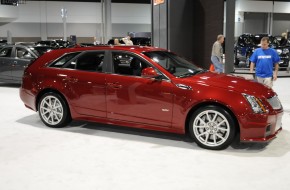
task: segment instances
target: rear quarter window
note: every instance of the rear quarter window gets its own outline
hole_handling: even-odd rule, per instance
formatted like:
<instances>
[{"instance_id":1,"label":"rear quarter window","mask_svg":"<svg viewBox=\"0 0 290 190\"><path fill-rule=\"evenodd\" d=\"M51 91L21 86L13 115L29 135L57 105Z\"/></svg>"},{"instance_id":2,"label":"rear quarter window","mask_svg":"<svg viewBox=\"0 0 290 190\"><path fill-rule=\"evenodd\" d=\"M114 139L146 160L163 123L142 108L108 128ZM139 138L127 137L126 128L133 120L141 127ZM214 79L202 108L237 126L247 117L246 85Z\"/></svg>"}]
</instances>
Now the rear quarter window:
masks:
<instances>
[{"instance_id":1,"label":"rear quarter window","mask_svg":"<svg viewBox=\"0 0 290 190\"><path fill-rule=\"evenodd\" d=\"M66 54L52 63L49 67L52 67L61 68L70 60L79 54L81 52L73 52L75 53L70 53Z\"/></svg>"}]
</instances>

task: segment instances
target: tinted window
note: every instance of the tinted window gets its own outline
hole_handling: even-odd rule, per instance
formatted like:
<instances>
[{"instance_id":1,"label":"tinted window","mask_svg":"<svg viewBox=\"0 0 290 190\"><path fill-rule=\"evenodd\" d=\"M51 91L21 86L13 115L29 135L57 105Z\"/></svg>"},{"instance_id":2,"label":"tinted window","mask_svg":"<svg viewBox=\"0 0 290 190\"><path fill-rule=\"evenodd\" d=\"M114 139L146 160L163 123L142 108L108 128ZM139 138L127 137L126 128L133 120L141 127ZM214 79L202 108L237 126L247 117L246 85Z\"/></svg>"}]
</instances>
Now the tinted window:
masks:
<instances>
[{"instance_id":1,"label":"tinted window","mask_svg":"<svg viewBox=\"0 0 290 190\"><path fill-rule=\"evenodd\" d=\"M148 64L138 57L130 54L119 52L114 52L113 55L113 67L114 73L118 74L127 75L141 76L142 69L148 67Z\"/></svg>"},{"instance_id":2,"label":"tinted window","mask_svg":"<svg viewBox=\"0 0 290 190\"><path fill-rule=\"evenodd\" d=\"M174 75L178 77L185 77L196 74L202 71L202 69L201 69L185 59L174 54L170 52L162 51L155 51L153 52L145 52L144 54L150 58L161 66L169 72Z\"/></svg>"},{"instance_id":3,"label":"tinted window","mask_svg":"<svg viewBox=\"0 0 290 190\"><path fill-rule=\"evenodd\" d=\"M104 55L104 52L86 52L78 57L74 62L76 63L76 69L80 70L89 71L102 71ZM72 64L74 63L72 62L71 62Z\"/></svg>"},{"instance_id":4,"label":"tinted window","mask_svg":"<svg viewBox=\"0 0 290 190\"><path fill-rule=\"evenodd\" d=\"M62 67L70 60L80 53L81 52L76 52L72 53L66 54L65 55L58 59L49 66L51 67L57 67L61 68ZM68 67L71 68L75 68L74 64L73 67Z\"/></svg>"},{"instance_id":5,"label":"tinted window","mask_svg":"<svg viewBox=\"0 0 290 190\"><path fill-rule=\"evenodd\" d=\"M30 49L31 50L36 54L39 56L39 55L43 55L45 53L50 51L54 49L53 47L47 46L37 46Z\"/></svg>"},{"instance_id":6,"label":"tinted window","mask_svg":"<svg viewBox=\"0 0 290 190\"><path fill-rule=\"evenodd\" d=\"M11 56L12 48L13 47L8 47L10 48L5 48L0 51L0 57L10 57Z\"/></svg>"},{"instance_id":7,"label":"tinted window","mask_svg":"<svg viewBox=\"0 0 290 190\"><path fill-rule=\"evenodd\" d=\"M28 50L28 49L17 47L16 50L16 57L22 59L31 59L35 58Z\"/></svg>"}]
</instances>

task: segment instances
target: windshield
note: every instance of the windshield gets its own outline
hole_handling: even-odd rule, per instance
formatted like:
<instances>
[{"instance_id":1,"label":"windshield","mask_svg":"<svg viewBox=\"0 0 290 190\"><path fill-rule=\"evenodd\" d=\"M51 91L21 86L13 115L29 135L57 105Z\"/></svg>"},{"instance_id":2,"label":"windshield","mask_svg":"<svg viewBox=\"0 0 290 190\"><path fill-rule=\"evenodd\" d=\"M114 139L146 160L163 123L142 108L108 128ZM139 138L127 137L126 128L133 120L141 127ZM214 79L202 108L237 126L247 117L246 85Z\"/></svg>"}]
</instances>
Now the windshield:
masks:
<instances>
[{"instance_id":1,"label":"windshield","mask_svg":"<svg viewBox=\"0 0 290 190\"><path fill-rule=\"evenodd\" d=\"M164 51L153 51L151 52L144 52L144 56L145 55L157 63L165 69L172 74L177 77L186 77L191 76L204 71L200 68L196 66L190 62L181 57L177 56L177 55L170 52Z\"/></svg>"},{"instance_id":2,"label":"windshield","mask_svg":"<svg viewBox=\"0 0 290 190\"><path fill-rule=\"evenodd\" d=\"M38 58L41 54L36 50L32 47L28 48L36 55L37 55Z\"/></svg>"},{"instance_id":3,"label":"windshield","mask_svg":"<svg viewBox=\"0 0 290 190\"><path fill-rule=\"evenodd\" d=\"M279 45L279 43L276 37L265 35L256 35L254 39L256 45L259 45L261 43L261 39L264 37L269 37L269 41L270 47L275 48Z\"/></svg>"}]
</instances>

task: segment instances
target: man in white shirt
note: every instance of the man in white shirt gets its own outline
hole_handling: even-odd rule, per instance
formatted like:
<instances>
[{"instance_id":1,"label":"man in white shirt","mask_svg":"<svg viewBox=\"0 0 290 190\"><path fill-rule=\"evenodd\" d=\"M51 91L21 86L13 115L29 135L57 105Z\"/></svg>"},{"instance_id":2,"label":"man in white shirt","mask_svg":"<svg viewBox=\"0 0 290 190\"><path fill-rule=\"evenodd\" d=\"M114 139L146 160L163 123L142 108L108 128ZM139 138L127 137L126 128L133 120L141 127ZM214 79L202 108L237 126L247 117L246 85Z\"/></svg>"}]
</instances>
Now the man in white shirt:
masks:
<instances>
[{"instance_id":1,"label":"man in white shirt","mask_svg":"<svg viewBox=\"0 0 290 190\"><path fill-rule=\"evenodd\" d=\"M129 36L127 36L123 38L122 39L126 46L127 45L133 45L133 43L130 39L132 38Z\"/></svg>"}]
</instances>

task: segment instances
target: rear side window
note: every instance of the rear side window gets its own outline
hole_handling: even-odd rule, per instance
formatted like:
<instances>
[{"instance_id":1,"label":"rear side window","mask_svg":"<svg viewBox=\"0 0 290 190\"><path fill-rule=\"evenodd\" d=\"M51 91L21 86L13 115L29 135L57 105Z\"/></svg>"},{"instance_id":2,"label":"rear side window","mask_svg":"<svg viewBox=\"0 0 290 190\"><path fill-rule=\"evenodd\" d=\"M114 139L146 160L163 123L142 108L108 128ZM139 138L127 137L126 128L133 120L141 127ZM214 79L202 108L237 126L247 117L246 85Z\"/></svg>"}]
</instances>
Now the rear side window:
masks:
<instances>
[{"instance_id":1,"label":"rear side window","mask_svg":"<svg viewBox=\"0 0 290 190\"><path fill-rule=\"evenodd\" d=\"M102 72L103 70L103 62L105 53L103 52L86 52L78 57L69 64L67 66L68 68L72 68L75 64L75 69L79 70L88 71L93 71Z\"/></svg>"},{"instance_id":2,"label":"rear side window","mask_svg":"<svg viewBox=\"0 0 290 190\"><path fill-rule=\"evenodd\" d=\"M10 48L5 48L0 51L0 57L11 57L12 47L8 47Z\"/></svg>"},{"instance_id":3,"label":"rear side window","mask_svg":"<svg viewBox=\"0 0 290 190\"><path fill-rule=\"evenodd\" d=\"M54 67L61 68L70 60L80 53L81 52L75 52L73 53L65 54L65 55L58 59L50 65L50 67Z\"/></svg>"}]
</instances>

